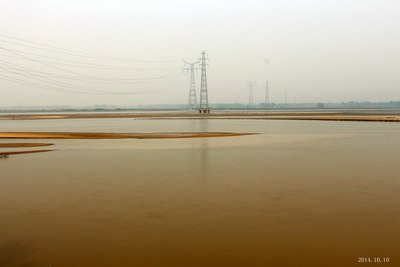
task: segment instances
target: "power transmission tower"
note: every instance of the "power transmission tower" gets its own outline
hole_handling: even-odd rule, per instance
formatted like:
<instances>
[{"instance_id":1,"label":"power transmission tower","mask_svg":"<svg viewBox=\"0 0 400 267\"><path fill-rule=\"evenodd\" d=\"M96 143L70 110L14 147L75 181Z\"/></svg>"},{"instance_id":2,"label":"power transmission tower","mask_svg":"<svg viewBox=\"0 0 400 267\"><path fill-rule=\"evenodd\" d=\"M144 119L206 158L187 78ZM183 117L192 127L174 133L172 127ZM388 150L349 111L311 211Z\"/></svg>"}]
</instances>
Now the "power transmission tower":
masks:
<instances>
[{"instance_id":1,"label":"power transmission tower","mask_svg":"<svg viewBox=\"0 0 400 267\"><path fill-rule=\"evenodd\" d=\"M197 101L195 85L194 70L199 68L195 68L195 65L199 63L199 61L192 63L184 60L184 66L183 71L187 71L188 73L190 70L190 79L189 92L187 108L189 109L196 110L198 109L198 105Z\"/></svg>"},{"instance_id":2,"label":"power transmission tower","mask_svg":"<svg viewBox=\"0 0 400 267\"><path fill-rule=\"evenodd\" d=\"M200 102L199 113L210 113L210 110L208 102L207 77L206 74L207 60L208 60L206 51L202 51L201 54L200 62L201 70L201 79L200 98Z\"/></svg>"},{"instance_id":3,"label":"power transmission tower","mask_svg":"<svg viewBox=\"0 0 400 267\"><path fill-rule=\"evenodd\" d=\"M255 86L255 82L253 80L252 82L248 82L249 92L249 99L248 106L253 106L254 104L254 94L253 87Z\"/></svg>"},{"instance_id":4,"label":"power transmission tower","mask_svg":"<svg viewBox=\"0 0 400 267\"><path fill-rule=\"evenodd\" d=\"M288 104L287 91L286 90L284 91L285 95L285 104Z\"/></svg>"},{"instance_id":5,"label":"power transmission tower","mask_svg":"<svg viewBox=\"0 0 400 267\"><path fill-rule=\"evenodd\" d=\"M265 100L265 104L268 105L270 104L269 88L268 80L266 82L266 87Z\"/></svg>"}]
</instances>

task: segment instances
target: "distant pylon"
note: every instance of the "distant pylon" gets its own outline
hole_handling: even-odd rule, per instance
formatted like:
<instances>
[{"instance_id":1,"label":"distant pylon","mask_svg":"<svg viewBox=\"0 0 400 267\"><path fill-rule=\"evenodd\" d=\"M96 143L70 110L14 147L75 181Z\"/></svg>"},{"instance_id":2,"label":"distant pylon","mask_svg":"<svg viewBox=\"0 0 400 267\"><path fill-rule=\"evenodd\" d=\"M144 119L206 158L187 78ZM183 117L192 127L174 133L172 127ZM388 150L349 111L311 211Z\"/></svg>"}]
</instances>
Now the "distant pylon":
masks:
<instances>
[{"instance_id":1,"label":"distant pylon","mask_svg":"<svg viewBox=\"0 0 400 267\"><path fill-rule=\"evenodd\" d=\"M285 95L285 104L289 104L288 103L287 91L286 90L284 91Z\"/></svg>"},{"instance_id":2,"label":"distant pylon","mask_svg":"<svg viewBox=\"0 0 400 267\"><path fill-rule=\"evenodd\" d=\"M187 108L190 109L197 110L198 108L197 98L196 96L195 81L194 74L195 66L198 62L198 61L193 63L185 61L184 62L184 66L183 70L186 70L188 73L190 70L190 79L189 92Z\"/></svg>"},{"instance_id":3,"label":"distant pylon","mask_svg":"<svg viewBox=\"0 0 400 267\"><path fill-rule=\"evenodd\" d=\"M201 54L200 62L201 70L201 81L200 96L200 100L199 113L209 113L210 111L208 100L207 80L206 69L207 65L206 61L210 59L206 58L207 54L206 51L202 51Z\"/></svg>"},{"instance_id":4,"label":"distant pylon","mask_svg":"<svg viewBox=\"0 0 400 267\"><path fill-rule=\"evenodd\" d=\"M249 97L248 106L250 106L254 105L254 94L253 87L255 86L255 82L254 81L252 82L248 82L249 92Z\"/></svg>"},{"instance_id":5,"label":"distant pylon","mask_svg":"<svg viewBox=\"0 0 400 267\"><path fill-rule=\"evenodd\" d=\"M269 105L270 103L269 88L268 79L266 82L266 87L265 100L265 104Z\"/></svg>"}]
</instances>

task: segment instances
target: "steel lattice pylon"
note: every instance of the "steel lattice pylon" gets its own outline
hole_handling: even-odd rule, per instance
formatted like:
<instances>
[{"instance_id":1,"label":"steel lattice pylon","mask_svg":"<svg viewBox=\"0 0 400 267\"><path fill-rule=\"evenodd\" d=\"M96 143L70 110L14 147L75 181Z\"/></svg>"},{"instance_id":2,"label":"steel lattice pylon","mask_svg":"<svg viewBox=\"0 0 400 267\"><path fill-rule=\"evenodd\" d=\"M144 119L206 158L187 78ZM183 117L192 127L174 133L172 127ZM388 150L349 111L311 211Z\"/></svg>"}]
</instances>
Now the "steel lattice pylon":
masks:
<instances>
[{"instance_id":1,"label":"steel lattice pylon","mask_svg":"<svg viewBox=\"0 0 400 267\"><path fill-rule=\"evenodd\" d=\"M196 110L200 107L198 107L196 92L195 85L194 71L195 69L195 64L199 63L197 62L199 61L192 63L185 61L184 62L184 66L183 70L190 71L190 79L189 92L187 108L190 109Z\"/></svg>"},{"instance_id":2,"label":"steel lattice pylon","mask_svg":"<svg viewBox=\"0 0 400 267\"><path fill-rule=\"evenodd\" d=\"M208 60L206 51L202 51L201 54L200 62L201 70L201 78L200 97L200 101L199 112L202 113L209 113L210 111L208 100L207 80L206 69L207 65L206 61Z\"/></svg>"},{"instance_id":3,"label":"steel lattice pylon","mask_svg":"<svg viewBox=\"0 0 400 267\"><path fill-rule=\"evenodd\" d=\"M268 83L268 79L266 82L266 88L265 97L265 101L264 103L268 105L270 104L269 90Z\"/></svg>"},{"instance_id":4,"label":"steel lattice pylon","mask_svg":"<svg viewBox=\"0 0 400 267\"><path fill-rule=\"evenodd\" d=\"M253 87L255 86L255 82L250 82L248 83L249 91L249 98L248 107L250 107L254 105L254 94Z\"/></svg>"}]
</instances>

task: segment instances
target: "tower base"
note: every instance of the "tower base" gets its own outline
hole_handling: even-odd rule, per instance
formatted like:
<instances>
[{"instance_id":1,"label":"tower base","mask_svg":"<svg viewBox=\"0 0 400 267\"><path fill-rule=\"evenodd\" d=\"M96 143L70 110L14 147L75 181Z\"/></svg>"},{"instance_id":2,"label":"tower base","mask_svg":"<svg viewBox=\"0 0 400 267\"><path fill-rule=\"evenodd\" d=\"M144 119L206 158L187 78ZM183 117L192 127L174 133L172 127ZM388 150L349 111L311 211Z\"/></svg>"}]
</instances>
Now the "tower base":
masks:
<instances>
[{"instance_id":1,"label":"tower base","mask_svg":"<svg viewBox=\"0 0 400 267\"><path fill-rule=\"evenodd\" d=\"M199 109L199 113L204 113L202 114L209 113L210 113L210 109Z\"/></svg>"}]
</instances>

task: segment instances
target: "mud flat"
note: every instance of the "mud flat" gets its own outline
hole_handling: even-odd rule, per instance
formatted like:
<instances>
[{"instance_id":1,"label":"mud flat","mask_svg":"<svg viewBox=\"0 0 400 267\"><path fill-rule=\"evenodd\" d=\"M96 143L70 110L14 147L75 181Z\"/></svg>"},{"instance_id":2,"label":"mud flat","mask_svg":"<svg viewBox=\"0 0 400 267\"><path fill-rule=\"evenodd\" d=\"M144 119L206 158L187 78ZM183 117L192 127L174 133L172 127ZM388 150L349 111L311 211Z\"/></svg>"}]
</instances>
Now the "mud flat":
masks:
<instances>
[{"instance_id":1,"label":"mud flat","mask_svg":"<svg viewBox=\"0 0 400 267\"><path fill-rule=\"evenodd\" d=\"M157 133L103 133L81 132L0 132L0 139L121 139L125 138L140 139L152 139L175 138L194 138L217 137L227 137L248 135L255 134L253 133L243 133L221 132L179 132Z\"/></svg>"}]
</instances>

